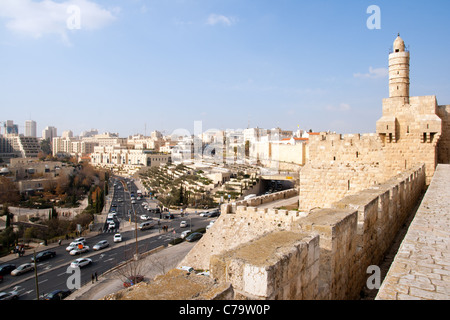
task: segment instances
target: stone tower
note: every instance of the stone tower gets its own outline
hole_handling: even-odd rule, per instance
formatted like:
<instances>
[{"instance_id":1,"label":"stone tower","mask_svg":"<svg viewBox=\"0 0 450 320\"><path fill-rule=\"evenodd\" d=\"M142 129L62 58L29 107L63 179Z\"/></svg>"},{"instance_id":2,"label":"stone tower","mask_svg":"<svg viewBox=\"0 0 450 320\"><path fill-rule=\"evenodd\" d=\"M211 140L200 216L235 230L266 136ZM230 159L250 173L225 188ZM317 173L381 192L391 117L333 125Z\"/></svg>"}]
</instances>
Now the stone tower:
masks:
<instances>
[{"instance_id":1,"label":"stone tower","mask_svg":"<svg viewBox=\"0 0 450 320\"><path fill-rule=\"evenodd\" d=\"M384 159L383 164L386 177L392 176L421 163L425 163L426 167L427 183L430 181L437 164L437 144L442 132L442 121L438 115L438 106L436 96L430 96L410 97L410 80L409 76L410 52L406 50L404 41L398 35L393 44L393 51L389 55L389 98L383 100L383 117L377 121L377 132L382 144L382 150Z\"/></svg>"},{"instance_id":2,"label":"stone tower","mask_svg":"<svg viewBox=\"0 0 450 320\"><path fill-rule=\"evenodd\" d=\"M409 75L410 59L410 55L409 51L405 49L405 44L400 35L394 40L393 48L393 52L389 56L389 98L400 98L400 100L404 100L405 104L409 103L409 88L410 84Z\"/></svg>"}]
</instances>

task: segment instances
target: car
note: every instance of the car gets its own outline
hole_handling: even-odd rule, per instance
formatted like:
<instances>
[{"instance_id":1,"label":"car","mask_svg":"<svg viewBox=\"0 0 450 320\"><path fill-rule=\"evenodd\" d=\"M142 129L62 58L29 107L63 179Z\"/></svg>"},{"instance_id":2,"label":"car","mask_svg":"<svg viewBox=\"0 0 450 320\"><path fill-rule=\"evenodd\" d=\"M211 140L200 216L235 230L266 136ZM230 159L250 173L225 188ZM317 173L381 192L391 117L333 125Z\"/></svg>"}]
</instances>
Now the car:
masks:
<instances>
[{"instance_id":1,"label":"car","mask_svg":"<svg viewBox=\"0 0 450 320\"><path fill-rule=\"evenodd\" d=\"M174 215L170 213L168 213L164 215L164 219L174 219Z\"/></svg>"},{"instance_id":2,"label":"car","mask_svg":"<svg viewBox=\"0 0 450 320\"><path fill-rule=\"evenodd\" d=\"M212 227L215 222L215 220L211 220L213 221L210 221L209 225L206 226L206 228L207 230Z\"/></svg>"},{"instance_id":3,"label":"car","mask_svg":"<svg viewBox=\"0 0 450 320\"><path fill-rule=\"evenodd\" d=\"M21 265L12 271L11 270L11 275L13 276L17 276L34 270L34 265L30 263L26 263Z\"/></svg>"},{"instance_id":4,"label":"car","mask_svg":"<svg viewBox=\"0 0 450 320\"><path fill-rule=\"evenodd\" d=\"M115 216L116 218L116 214L115 212L111 212L109 213L108 213L107 217L107 221L108 221L112 220L112 222Z\"/></svg>"},{"instance_id":5,"label":"car","mask_svg":"<svg viewBox=\"0 0 450 320\"><path fill-rule=\"evenodd\" d=\"M144 223L139 224L138 228L140 229L138 230L146 230L151 228L155 226L156 224L156 223L148 221L146 222L142 222Z\"/></svg>"},{"instance_id":6,"label":"car","mask_svg":"<svg viewBox=\"0 0 450 320\"><path fill-rule=\"evenodd\" d=\"M145 220L150 220L151 218L147 215L142 215L141 214L140 219Z\"/></svg>"},{"instance_id":7,"label":"car","mask_svg":"<svg viewBox=\"0 0 450 320\"><path fill-rule=\"evenodd\" d=\"M193 242L198 240L202 238L203 234L197 232L193 232L195 233L192 233L184 239L189 242Z\"/></svg>"},{"instance_id":8,"label":"car","mask_svg":"<svg viewBox=\"0 0 450 320\"><path fill-rule=\"evenodd\" d=\"M192 231L193 230L186 230L182 232L180 236L181 239L183 239L187 237Z\"/></svg>"},{"instance_id":9,"label":"car","mask_svg":"<svg viewBox=\"0 0 450 320\"><path fill-rule=\"evenodd\" d=\"M55 251L45 250L47 251L38 252L40 253L36 254L36 262L38 262L52 258L56 256L56 252ZM34 262L34 257L31 257L31 262Z\"/></svg>"},{"instance_id":10,"label":"car","mask_svg":"<svg viewBox=\"0 0 450 320\"><path fill-rule=\"evenodd\" d=\"M92 259L88 258L79 258L75 260L70 264L70 267L75 268L81 268L88 265L92 264Z\"/></svg>"},{"instance_id":11,"label":"car","mask_svg":"<svg viewBox=\"0 0 450 320\"><path fill-rule=\"evenodd\" d=\"M194 270L194 268L189 266L180 266L182 267L178 267L177 269L185 271L189 273L193 272Z\"/></svg>"},{"instance_id":12,"label":"car","mask_svg":"<svg viewBox=\"0 0 450 320\"><path fill-rule=\"evenodd\" d=\"M15 300L19 299L19 295L17 291L12 291L8 292L0 292L0 301L9 300Z\"/></svg>"},{"instance_id":13,"label":"car","mask_svg":"<svg viewBox=\"0 0 450 320\"><path fill-rule=\"evenodd\" d=\"M188 225L187 221L181 221L180 226L180 228L183 228L188 226Z\"/></svg>"},{"instance_id":14,"label":"car","mask_svg":"<svg viewBox=\"0 0 450 320\"><path fill-rule=\"evenodd\" d=\"M68 253L71 255L76 255L84 253L89 251L89 246L81 246L83 247L79 247L75 248Z\"/></svg>"},{"instance_id":15,"label":"car","mask_svg":"<svg viewBox=\"0 0 450 320\"><path fill-rule=\"evenodd\" d=\"M70 252L71 251L76 248L80 245L84 246L87 243L84 241L74 241L70 243L68 247L66 247L66 251Z\"/></svg>"},{"instance_id":16,"label":"car","mask_svg":"<svg viewBox=\"0 0 450 320\"><path fill-rule=\"evenodd\" d=\"M131 201L132 204L136 204L136 201L134 200Z\"/></svg>"},{"instance_id":17,"label":"car","mask_svg":"<svg viewBox=\"0 0 450 320\"><path fill-rule=\"evenodd\" d=\"M71 294L73 292L70 290L61 290L57 289L43 296L43 299L46 300L62 300Z\"/></svg>"},{"instance_id":18,"label":"car","mask_svg":"<svg viewBox=\"0 0 450 320\"><path fill-rule=\"evenodd\" d=\"M129 287L135 284L143 281L144 279L145 278L141 275L137 275L135 276L126 277L128 278L123 282L124 287Z\"/></svg>"},{"instance_id":19,"label":"car","mask_svg":"<svg viewBox=\"0 0 450 320\"><path fill-rule=\"evenodd\" d=\"M74 242L84 242L87 240L83 237L81 237L74 239Z\"/></svg>"},{"instance_id":20,"label":"car","mask_svg":"<svg viewBox=\"0 0 450 320\"><path fill-rule=\"evenodd\" d=\"M14 264L4 264L0 266L0 275L5 275L10 274L15 268L16 270L16 265Z\"/></svg>"},{"instance_id":21,"label":"car","mask_svg":"<svg viewBox=\"0 0 450 320\"><path fill-rule=\"evenodd\" d=\"M102 240L97 243L97 244L93 246L93 250L97 251L105 248L109 246L109 244L107 240Z\"/></svg>"},{"instance_id":22,"label":"car","mask_svg":"<svg viewBox=\"0 0 450 320\"><path fill-rule=\"evenodd\" d=\"M115 229L116 227L116 223L114 222L109 222L108 227L108 229Z\"/></svg>"},{"instance_id":23,"label":"car","mask_svg":"<svg viewBox=\"0 0 450 320\"><path fill-rule=\"evenodd\" d=\"M116 233L114 236L114 242L121 242L122 240L122 235L120 233Z\"/></svg>"}]
</instances>

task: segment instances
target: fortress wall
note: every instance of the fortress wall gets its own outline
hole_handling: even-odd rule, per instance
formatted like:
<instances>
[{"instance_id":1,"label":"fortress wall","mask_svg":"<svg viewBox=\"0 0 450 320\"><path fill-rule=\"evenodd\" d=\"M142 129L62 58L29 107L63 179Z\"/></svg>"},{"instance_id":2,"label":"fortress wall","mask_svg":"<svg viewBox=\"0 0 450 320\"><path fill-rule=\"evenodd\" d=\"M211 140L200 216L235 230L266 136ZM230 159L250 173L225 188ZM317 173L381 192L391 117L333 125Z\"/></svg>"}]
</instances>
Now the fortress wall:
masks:
<instances>
[{"instance_id":1,"label":"fortress wall","mask_svg":"<svg viewBox=\"0 0 450 320\"><path fill-rule=\"evenodd\" d=\"M441 118L442 122L442 132L441 137L438 143L438 163L445 164L450 164L450 105L445 105L441 106L438 106L437 115Z\"/></svg>"},{"instance_id":2,"label":"fortress wall","mask_svg":"<svg viewBox=\"0 0 450 320\"><path fill-rule=\"evenodd\" d=\"M308 211L314 208L323 208L330 207L332 203L349 195L355 194L384 180L384 175L379 165L355 162L353 163L341 163L320 163L322 164L309 163L303 168L300 174L299 206L301 210Z\"/></svg>"},{"instance_id":3,"label":"fortress wall","mask_svg":"<svg viewBox=\"0 0 450 320\"><path fill-rule=\"evenodd\" d=\"M328 299L356 299L367 278L366 269L371 265L376 265L380 263L384 255L407 216L412 210L422 192L425 185L425 171L423 165L400 175L381 185L376 188L365 190L355 195L348 196L333 204L333 208L314 211L305 218L298 221L302 229L306 230L311 221L319 226L327 223L333 216L338 217L339 215L351 222L343 223L335 220L334 224L343 226L335 237L330 230L327 235L321 233L320 238L321 255L323 253L330 256L328 261L321 259L320 273L325 272L329 274L328 278L320 276L320 280L329 280L328 284L320 283L321 288L329 287ZM330 245L327 240L323 245L321 239L332 239L335 248L341 248L335 252L329 252ZM354 217L350 218L353 214L357 217L355 224ZM323 292L324 297L328 296Z\"/></svg>"},{"instance_id":4,"label":"fortress wall","mask_svg":"<svg viewBox=\"0 0 450 320\"><path fill-rule=\"evenodd\" d=\"M415 299L438 300L448 300L450 295L450 270L448 260L450 253L450 235L449 231L450 225L449 213L448 209L450 205L450 164L439 164L431 183L413 219L391 266L383 282L376 298L382 300L408 300Z\"/></svg>"},{"instance_id":5,"label":"fortress wall","mask_svg":"<svg viewBox=\"0 0 450 320\"><path fill-rule=\"evenodd\" d=\"M203 269L208 270L210 267L210 259L212 255L220 254L228 250L232 250L269 232L284 230L291 230L293 222L301 218L302 212L294 211L271 209L259 209L242 205L235 206L227 204L222 206L222 213L213 225L199 241L183 260L179 265L188 265L198 269Z\"/></svg>"},{"instance_id":6,"label":"fortress wall","mask_svg":"<svg viewBox=\"0 0 450 320\"><path fill-rule=\"evenodd\" d=\"M219 283L231 284L234 292L233 299L282 299L286 300L299 299L357 299L368 278L367 266L379 264L405 219L417 201L425 185L425 173L424 164L405 172L379 185L366 189L332 204L330 208L312 210L308 214L296 211L269 209L259 209L254 207L225 205L221 216L178 266L187 265L197 269L210 270L211 277Z\"/></svg>"},{"instance_id":7,"label":"fortress wall","mask_svg":"<svg viewBox=\"0 0 450 320\"><path fill-rule=\"evenodd\" d=\"M232 284L236 299L293 300L306 299L311 300L317 298L318 288L319 260L319 236L294 232L281 231L270 233L239 247L211 257L211 276L219 282L228 282Z\"/></svg>"}]
</instances>

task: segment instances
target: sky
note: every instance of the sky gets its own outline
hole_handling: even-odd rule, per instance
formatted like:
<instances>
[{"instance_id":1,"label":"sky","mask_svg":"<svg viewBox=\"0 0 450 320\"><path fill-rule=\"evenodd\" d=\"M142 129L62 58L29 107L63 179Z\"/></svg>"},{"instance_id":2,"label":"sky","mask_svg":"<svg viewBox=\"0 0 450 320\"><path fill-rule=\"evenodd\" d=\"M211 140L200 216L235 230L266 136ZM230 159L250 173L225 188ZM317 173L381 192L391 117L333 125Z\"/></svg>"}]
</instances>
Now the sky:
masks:
<instances>
[{"instance_id":1,"label":"sky","mask_svg":"<svg viewBox=\"0 0 450 320\"><path fill-rule=\"evenodd\" d=\"M57 126L58 134L71 129L75 135L92 128L102 132L114 132L123 137L139 133L149 135L154 129L167 134L181 128L194 134L194 121L201 121L203 131L211 129L280 128L290 130L334 131L338 133L375 133L375 124L382 114L382 99L388 97L388 53L399 32L411 52L411 96L436 95L440 105L450 104L450 80L449 1L378 1L350 0L346 1L252 0L0 0L0 121L13 120L23 134L26 120L36 120L38 137L46 126Z\"/></svg>"}]
</instances>

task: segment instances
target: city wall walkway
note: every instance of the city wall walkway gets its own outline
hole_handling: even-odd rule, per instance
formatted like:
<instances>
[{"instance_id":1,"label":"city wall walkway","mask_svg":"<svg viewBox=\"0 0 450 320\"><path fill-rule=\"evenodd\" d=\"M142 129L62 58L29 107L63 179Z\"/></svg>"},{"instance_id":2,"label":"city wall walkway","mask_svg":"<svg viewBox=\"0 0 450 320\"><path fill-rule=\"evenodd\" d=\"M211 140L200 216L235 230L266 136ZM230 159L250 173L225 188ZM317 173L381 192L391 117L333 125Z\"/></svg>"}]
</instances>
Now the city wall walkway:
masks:
<instances>
[{"instance_id":1,"label":"city wall walkway","mask_svg":"<svg viewBox=\"0 0 450 320\"><path fill-rule=\"evenodd\" d=\"M450 300L450 165L438 165L436 171L429 187L392 264L381 286L376 299L381 300L410 300L414 299L425 300Z\"/></svg>"}]
</instances>

